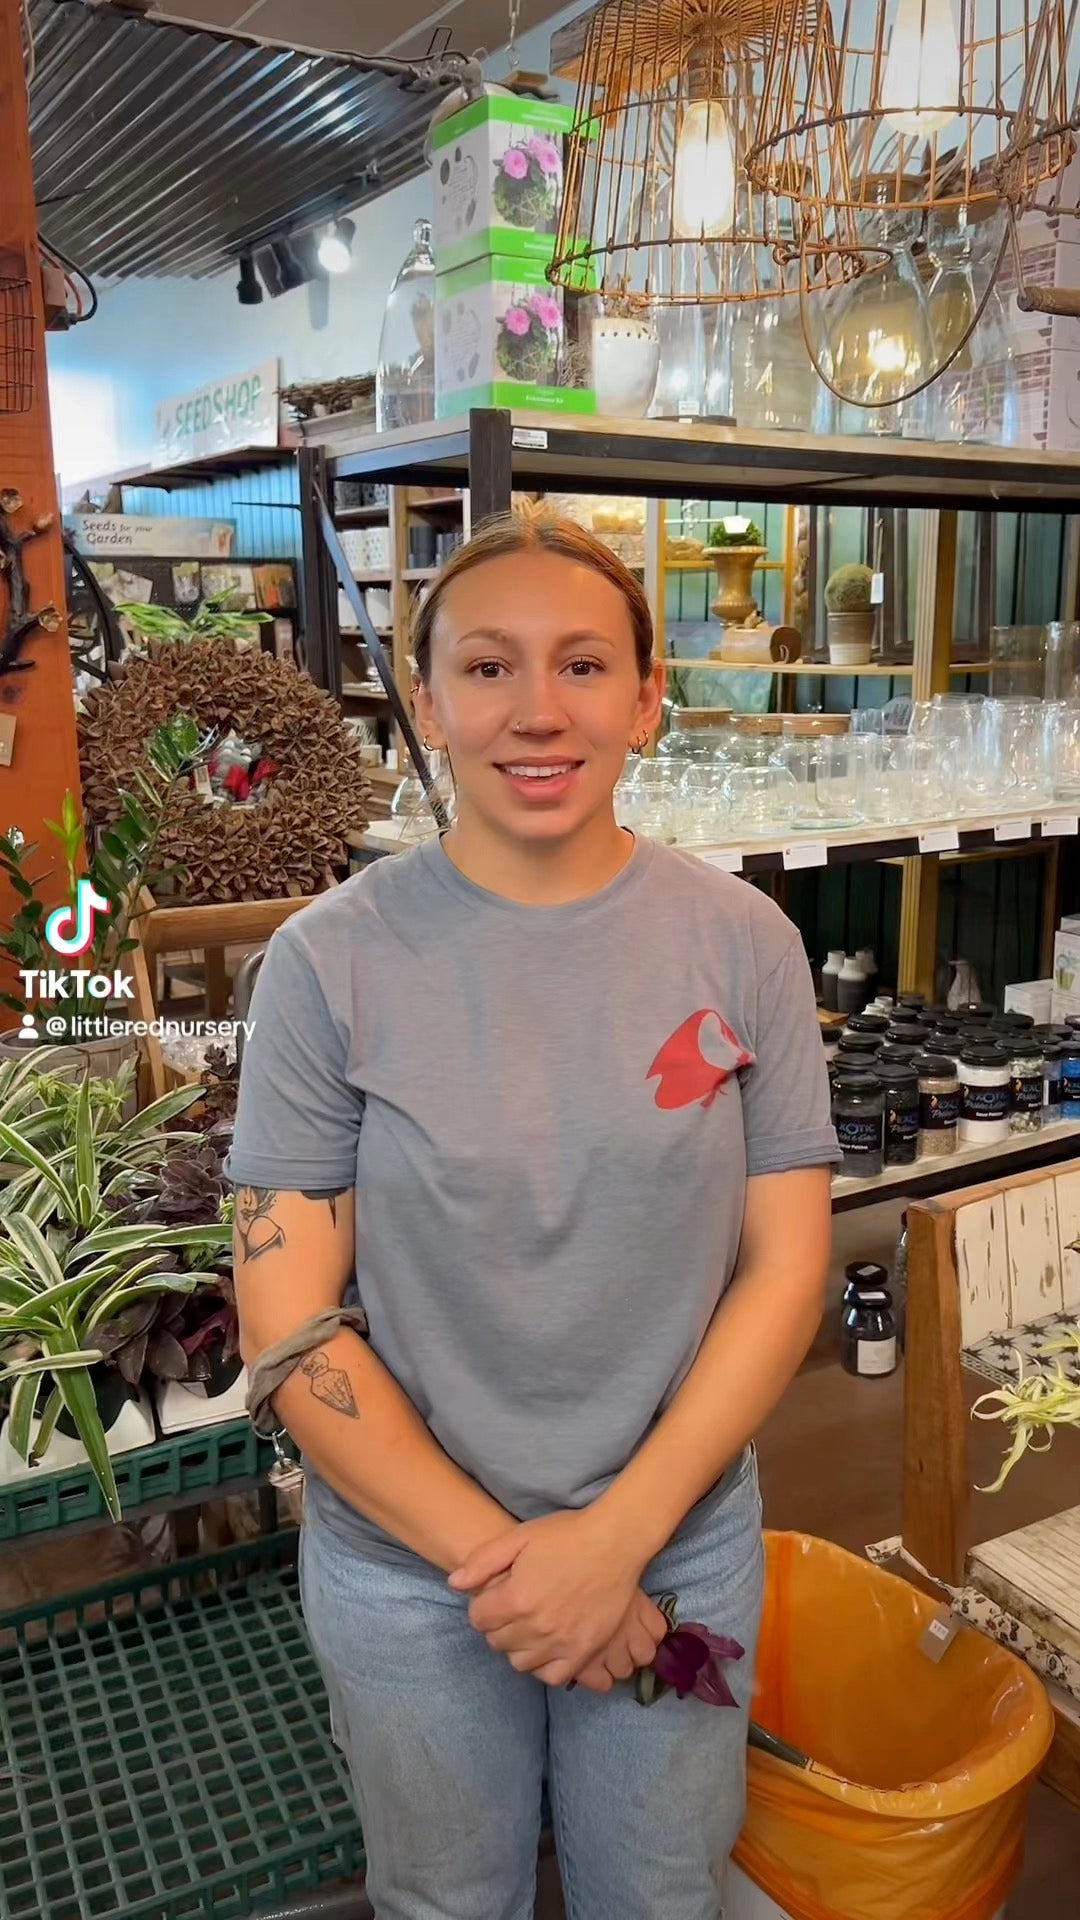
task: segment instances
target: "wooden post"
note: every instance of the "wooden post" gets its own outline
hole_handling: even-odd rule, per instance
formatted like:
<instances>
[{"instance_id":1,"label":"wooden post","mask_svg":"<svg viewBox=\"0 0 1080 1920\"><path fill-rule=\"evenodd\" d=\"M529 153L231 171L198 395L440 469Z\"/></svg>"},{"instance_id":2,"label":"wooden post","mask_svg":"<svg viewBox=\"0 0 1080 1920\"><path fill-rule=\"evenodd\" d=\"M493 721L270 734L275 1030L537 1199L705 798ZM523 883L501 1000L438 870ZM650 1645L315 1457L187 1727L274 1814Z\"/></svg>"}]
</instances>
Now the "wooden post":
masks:
<instances>
[{"instance_id":1,"label":"wooden post","mask_svg":"<svg viewBox=\"0 0 1080 1920\"><path fill-rule=\"evenodd\" d=\"M4 131L4 163L0 170L0 280L15 279L29 282L30 404L21 410L0 412L0 489L18 493L24 505L10 516L15 533L23 533L44 516L55 516L51 529L28 542L23 553L32 610L53 607L65 616L57 632L33 631L20 654L29 670L0 675L0 723L14 724L10 764L0 765L0 833L15 827L40 848L30 872L49 875L41 888L50 906L66 898L66 875L56 842L43 825L47 818L58 819L66 789L81 799L73 694L67 633L63 562L49 415L43 305L31 160L20 0L0 0L0 126ZM0 884L0 923L8 923L15 908L14 896ZM0 634L6 623L9 602L7 587L0 574ZM3 357L4 299L0 292L0 370L10 365ZM15 1024L15 1016L0 1010L4 1025ZM5 967L5 986L13 979Z\"/></svg>"},{"instance_id":2,"label":"wooden post","mask_svg":"<svg viewBox=\"0 0 1080 1920\"><path fill-rule=\"evenodd\" d=\"M957 549L957 512L934 510L924 513L916 594L912 681L912 699L929 700L935 692L948 692L953 630ZM905 858L903 865L898 988L922 991L931 1000L936 998L936 980L939 882L938 855Z\"/></svg>"}]
</instances>

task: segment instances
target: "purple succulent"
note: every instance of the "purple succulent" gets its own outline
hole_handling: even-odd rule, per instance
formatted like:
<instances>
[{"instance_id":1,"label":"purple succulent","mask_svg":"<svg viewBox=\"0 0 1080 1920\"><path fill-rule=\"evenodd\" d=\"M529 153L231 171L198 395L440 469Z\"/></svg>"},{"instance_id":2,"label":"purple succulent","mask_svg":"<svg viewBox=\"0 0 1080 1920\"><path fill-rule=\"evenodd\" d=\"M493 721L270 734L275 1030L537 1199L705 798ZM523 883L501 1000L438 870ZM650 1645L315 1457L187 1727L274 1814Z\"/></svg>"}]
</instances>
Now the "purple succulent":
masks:
<instances>
[{"instance_id":1,"label":"purple succulent","mask_svg":"<svg viewBox=\"0 0 1080 1920\"><path fill-rule=\"evenodd\" d=\"M709 1705L737 1706L720 1663L742 1659L745 1650L736 1640L715 1635L700 1623L682 1623L670 1631L657 1649L652 1665L657 1678L681 1698L691 1695Z\"/></svg>"}]
</instances>

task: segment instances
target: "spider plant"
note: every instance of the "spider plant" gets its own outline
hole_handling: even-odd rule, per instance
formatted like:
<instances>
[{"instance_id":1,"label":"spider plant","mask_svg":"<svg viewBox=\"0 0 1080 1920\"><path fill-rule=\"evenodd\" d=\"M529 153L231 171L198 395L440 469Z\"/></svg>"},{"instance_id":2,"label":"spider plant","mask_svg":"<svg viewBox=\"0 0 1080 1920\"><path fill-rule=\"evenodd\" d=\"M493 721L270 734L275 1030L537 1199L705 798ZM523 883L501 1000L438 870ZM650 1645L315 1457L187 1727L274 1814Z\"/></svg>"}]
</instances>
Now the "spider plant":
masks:
<instances>
[{"instance_id":1,"label":"spider plant","mask_svg":"<svg viewBox=\"0 0 1080 1920\"><path fill-rule=\"evenodd\" d=\"M123 1124L95 1099L89 1075L77 1088L45 1088L45 1105L19 1126L0 1119L0 1155L21 1169L0 1197L0 1365L13 1380L7 1433L16 1452L29 1463L42 1374L52 1379L34 1442L34 1458L45 1452L63 1408L75 1423L112 1519L120 1520L120 1503L90 1368L103 1354L94 1336L134 1303L164 1293L188 1294L221 1278L212 1268L179 1264L200 1255L221 1258L230 1241L230 1227L223 1220L193 1225L131 1218L165 1142L160 1128L198 1096L198 1089L181 1088Z\"/></svg>"}]
</instances>

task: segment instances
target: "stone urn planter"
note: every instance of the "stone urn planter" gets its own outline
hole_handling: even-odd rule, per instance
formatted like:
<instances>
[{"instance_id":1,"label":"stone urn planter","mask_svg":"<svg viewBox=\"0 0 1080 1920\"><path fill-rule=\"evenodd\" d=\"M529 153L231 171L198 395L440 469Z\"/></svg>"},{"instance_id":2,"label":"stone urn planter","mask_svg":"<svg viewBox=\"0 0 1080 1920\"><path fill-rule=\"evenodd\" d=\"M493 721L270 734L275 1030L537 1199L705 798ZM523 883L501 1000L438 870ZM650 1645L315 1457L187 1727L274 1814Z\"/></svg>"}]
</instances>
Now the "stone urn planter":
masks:
<instances>
[{"instance_id":1,"label":"stone urn planter","mask_svg":"<svg viewBox=\"0 0 1080 1920\"><path fill-rule=\"evenodd\" d=\"M752 582L755 571L767 554L767 548L760 545L731 545L706 547L705 552L717 575L718 589L711 611L728 626L743 628L757 609Z\"/></svg>"}]
</instances>

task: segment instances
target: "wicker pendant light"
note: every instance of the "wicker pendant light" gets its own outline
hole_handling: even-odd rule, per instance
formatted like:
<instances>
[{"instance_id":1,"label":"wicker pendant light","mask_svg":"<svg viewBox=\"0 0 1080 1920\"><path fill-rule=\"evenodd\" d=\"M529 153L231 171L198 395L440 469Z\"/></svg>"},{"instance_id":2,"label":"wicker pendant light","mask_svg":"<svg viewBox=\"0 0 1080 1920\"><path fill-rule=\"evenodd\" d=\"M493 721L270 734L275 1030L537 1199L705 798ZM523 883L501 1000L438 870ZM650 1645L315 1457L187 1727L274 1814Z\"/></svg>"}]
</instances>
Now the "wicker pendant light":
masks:
<instances>
[{"instance_id":1,"label":"wicker pendant light","mask_svg":"<svg viewBox=\"0 0 1080 1920\"><path fill-rule=\"evenodd\" d=\"M1021 311L1080 317L1080 287L1041 287L1028 281L1019 225L1024 215L1042 215L1057 239L1073 242L1080 240L1080 182L1075 164L1080 130L1080 3L1071 0L1067 21L1062 23L1055 8L1045 8L1038 24L1019 105L1011 127L1008 148L998 168L998 184L1005 203L1017 283L1016 300Z\"/></svg>"},{"instance_id":2,"label":"wicker pendant light","mask_svg":"<svg viewBox=\"0 0 1080 1920\"><path fill-rule=\"evenodd\" d=\"M765 299L794 289L799 246L790 198L774 186L761 192L747 179L745 159L755 125L773 0L606 0L590 18L579 66L575 129L569 138L563 203L550 278L565 285L575 285L575 267L587 257L601 293L631 308ZM840 278L861 264L853 225Z\"/></svg>"},{"instance_id":3,"label":"wicker pendant light","mask_svg":"<svg viewBox=\"0 0 1080 1920\"><path fill-rule=\"evenodd\" d=\"M920 336L905 359L902 335L871 319L858 336L890 361L888 403L900 401L926 388L963 350L990 294L1005 242L1001 174L1034 47L1044 45L1045 85L1052 94L1061 84L1065 0L1012 6L1009 0L882 0L876 9L862 0L782 0L774 11L760 93L760 111L745 159L749 174L759 191L789 193L799 206L801 311L807 344L818 370L835 392L859 405L876 404L850 384L829 344L851 330L849 307L874 304L867 292L828 293L846 273L853 230L863 253L864 275L878 276L883 313L896 311L897 281L906 276L913 325L918 298L910 270L915 251L960 220L973 225L995 216L994 244L980 249L981 279L966 328L951 327L948 339ZM1030 160L1042 180L1061 162L1044 141Z\"/></svg>"}]
</instances>

